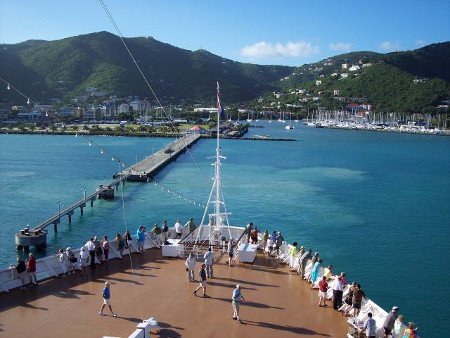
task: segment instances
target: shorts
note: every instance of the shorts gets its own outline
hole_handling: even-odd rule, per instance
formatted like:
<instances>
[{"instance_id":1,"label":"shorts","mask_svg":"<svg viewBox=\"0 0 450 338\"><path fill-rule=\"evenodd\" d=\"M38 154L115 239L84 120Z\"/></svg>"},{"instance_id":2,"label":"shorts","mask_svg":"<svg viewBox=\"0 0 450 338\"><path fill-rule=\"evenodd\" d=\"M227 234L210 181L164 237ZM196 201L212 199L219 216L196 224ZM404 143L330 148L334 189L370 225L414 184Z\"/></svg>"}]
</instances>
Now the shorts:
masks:
<instances>
[{"instance_id":1,"label":"shorts","mask_svg":"<svg viewBox=\"0 0 450 338\"><path fill-rule=\"evenodd\" d=\"M385 334L388 335L391 333L392 329L389 329L385 327L383 327L384 331Z\"/></svg>"},{"instance_id":2,"label":"shorts","mask_svg":"<svg viewBox=\"0 0 450 338\"><path fill-rule=\"evenodd\" d=\"M353 303L352 306L354 309L361 309L361 303Z\"/></svg>"},{"instance_id":3,"label":"shorts","mask_svg":"<svg viewBox=\"0 0 450 338\"><path fill-rule=\"evenodd\" d=\"M107 299L103 298L103 303L104 305L108 305L109 306L111 304L110 299Z\"/></svg>"},{"instance_id":4,"label":"shorts","mask_svg":"<svg viewBox=\"0 0 450 338\"><path fill-rule=\"evenodd\" d=\"M234 254L232 253L228 253L228 256L231 258L233 258Z\"/></svg>"},{"instance_id":5,"label":"shorts","mask_svg":"<svg viewBox=\"0 0 450 338\"><path fill-rule=\"evenodd\" d=\"M322 291L319 290L319 297L324 298L326 298L327 294L326 292Z\"/></svg>"},{"instance_id":6,"label":"shorts","mask_svg":"<svg viewBox=\"0 0 450 338\"><path fill-rule=\"evenodd\" d=\"M207 284L207 281L205 280L203 281L201 281L200 284L201 287L205 288Z\"/></svg>"}]
</instances>

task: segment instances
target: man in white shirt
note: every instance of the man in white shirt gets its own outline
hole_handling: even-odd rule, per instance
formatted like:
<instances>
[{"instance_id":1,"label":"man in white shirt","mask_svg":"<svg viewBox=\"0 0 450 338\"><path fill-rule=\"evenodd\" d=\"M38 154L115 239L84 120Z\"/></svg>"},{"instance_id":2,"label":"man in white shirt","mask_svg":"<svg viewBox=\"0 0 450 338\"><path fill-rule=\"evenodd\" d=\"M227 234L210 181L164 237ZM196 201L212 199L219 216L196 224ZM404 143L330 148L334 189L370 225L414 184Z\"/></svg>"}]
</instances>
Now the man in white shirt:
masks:
<instances>
[{"instance_id":1,"label":"man in white shirt","mask_svg":"<svg viewBox=\"0 0 450 338\"><path fill-rule=\"evenodd\" d=\"M177 238L181 238L182 236L182 223L181 225L180 220L177 220L174 226L175 227L176 237Z\"/></svg>"},{"instance_id":2,"label":"man in white shirt","mask_svg":"<svg viewBox=\"0 0 450 338\"><path fill-rule=\"evenodd\" d=\"M91 238L85 245L89 252L90 258L90 264L91 268L95 268L95 249L94 238Z\"/></svg>"},{"instance_id":3,"label":"man in white shirt","mask_svg":"<svg viewBox=\"0 0 450 338\"><path fill-rule=\"evenodd\" d=\"M342 305L343 285L341 276L336 276L334 280L331 284L331 285L333 292L333 309L338 310Z\"/></svg>"},{"instance_id":4,"label":"man in white shirt","mask_svg":"<svg viewBox=\"0 0 450 338\"><path fill-rule=\"evenodd\" d=\"M207 277L210 278L214 277L213 276L213 260L214 256L210 246L204 256L204 257L206 268Z\"/></svg>"}]
</instances>

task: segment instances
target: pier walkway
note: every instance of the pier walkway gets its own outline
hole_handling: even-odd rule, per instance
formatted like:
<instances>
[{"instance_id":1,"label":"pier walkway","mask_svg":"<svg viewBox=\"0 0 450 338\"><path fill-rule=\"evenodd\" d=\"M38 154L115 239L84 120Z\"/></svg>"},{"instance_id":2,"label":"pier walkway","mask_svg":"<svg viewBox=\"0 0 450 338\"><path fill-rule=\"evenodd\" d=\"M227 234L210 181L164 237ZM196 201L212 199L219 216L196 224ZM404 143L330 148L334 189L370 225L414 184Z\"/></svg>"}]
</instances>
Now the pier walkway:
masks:
<instances>
[{"instance_id":1,"label":"pier walkway","mask_svg":"<svg viewBox=\"0 0 450 338\"><path fill-rule=\"evenodd\" d=\"M129 167L114 175L112 181L106 184L101 185L93 192L88 195L84 194L83 198L75 202L63 209L59 209L57 213L42 222L31 230L27 228L22 230L16 234L15 238L17 249L23 248L27 250L29 246L45 247L46 243L46 233L45 228L53 224L55 233L57 231L57 227L62 217L67 216L71 224L73 214L75 209L79 208L82 215L83 209L89 201L93 207L93 202L98 198L110 199L114 198L114 190L118 187L120 183L124 184L126 180L131 181L140 181L145 182L150 181L155 174L165 166L177 158L182 153L198 141L202 137L198 134L188 134L176 140L143 160Z\"/></svg>"},{"instance_id":2,"label":"pier walkway","mask_svg":"<svg viewBox=\"0 0 450 338\"><path fill-rule=\"evenodd\" d=\"M115 178L125 177L130 181L147 181L163 167L175 159L188 148L198 141L202 137L198 134L188 134L176 140L172 143L136 164L123 170L114 176Z\"/></svg>"}]
</instances>

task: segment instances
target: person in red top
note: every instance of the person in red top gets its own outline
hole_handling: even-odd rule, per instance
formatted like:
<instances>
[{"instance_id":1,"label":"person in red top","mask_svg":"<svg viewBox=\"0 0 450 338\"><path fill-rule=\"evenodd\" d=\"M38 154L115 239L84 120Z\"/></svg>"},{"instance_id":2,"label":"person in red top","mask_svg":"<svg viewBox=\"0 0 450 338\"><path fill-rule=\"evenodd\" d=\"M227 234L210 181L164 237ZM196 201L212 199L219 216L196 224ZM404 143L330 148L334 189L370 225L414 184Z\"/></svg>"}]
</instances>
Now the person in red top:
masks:
<instances>
[{"instance_id":1,"label":"person in red top","mask_svg":"<svg viewBox=\"0 0 450 338\"><path fill-rule=\"evenodd\" d=\"M327 279L326 276L323 276L321 281L319 283L319 307L326 307L326 298L328 287Z\"/></svg>"},{"instance_id":2,"label":"person in red top","mask_svg":"<svg viewBox=\"0 0 450 338\"><path fill-rule=\"evenodd\" d=\"M33 285L38 285L37 281L36 280L36 260L33 254L31 253L30 252L28 260L26 262L27 271L30 279L30 283Z\"/></svg>"}]
</instances>

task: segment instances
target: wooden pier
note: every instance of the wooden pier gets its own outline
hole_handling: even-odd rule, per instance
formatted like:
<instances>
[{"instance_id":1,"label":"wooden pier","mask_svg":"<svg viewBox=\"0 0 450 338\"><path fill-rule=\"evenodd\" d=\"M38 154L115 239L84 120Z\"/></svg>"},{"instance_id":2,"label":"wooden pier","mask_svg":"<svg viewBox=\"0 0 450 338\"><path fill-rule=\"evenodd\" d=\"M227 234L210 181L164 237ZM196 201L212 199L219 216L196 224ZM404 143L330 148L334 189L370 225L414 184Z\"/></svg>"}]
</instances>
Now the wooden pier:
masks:
<instances>
[{"instance_id":1,"label":"wooden pier","mask_svg":"<svg viewBox=\"0 0 450 338\"><path fill-rule=\"evenodd\" d=\"M188 148L198 141L202 137L198 134L188 134L178 139L172 143L148 157L136 164L123 170L115 175L114 176L115 178L124 177L130 181L148 181L160 170L169 163L175 159Z\"/></svg>"},{"instance_id":2,"label":"wooden pier","mask_svg":"<svg viewBox=\"0 0 450 338\"><path fill-rule=\"evenodd\" d=\"M15 241L17 249L24 249L26 252L31 245L37 248L44 248L46 245L46 239L47 231L44 229L53 223L54 231L57 232L57 227L62 217L67 216L70 224L75 209L80 208L81 215L88 202L93 208L93 202L98 198L110 199L114 198L114 190L118 187L120 183L124 184L126 180L131 181L139 181L146 182L151 180L155 174L168 164L174 160L188 148L197 142L201 136L197 134L189 134L177 139L165 147L136 164L119 172L113 176L113 180L107 184L102 184L93 192L88 195L84 194L83 198L73 203L39 224L31 230L27 228L20 230L15 236Z\"/></svg>"}]
</instances>

